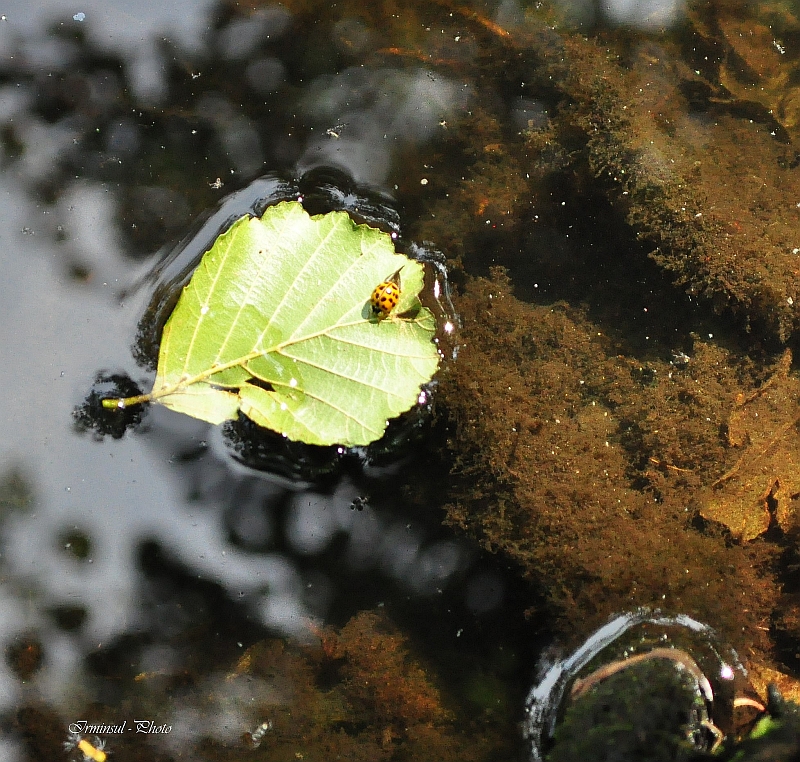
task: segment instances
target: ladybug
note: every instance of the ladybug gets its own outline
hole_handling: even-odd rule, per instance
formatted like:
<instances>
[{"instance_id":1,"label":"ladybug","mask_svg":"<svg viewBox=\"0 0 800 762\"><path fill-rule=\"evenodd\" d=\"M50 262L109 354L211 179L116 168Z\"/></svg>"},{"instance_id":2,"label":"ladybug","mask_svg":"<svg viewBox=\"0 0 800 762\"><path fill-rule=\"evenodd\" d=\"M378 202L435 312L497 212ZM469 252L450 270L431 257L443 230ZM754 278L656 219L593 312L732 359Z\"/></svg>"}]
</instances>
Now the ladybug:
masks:
<instances>
[{"instance_id":1,"label":"ladybug","mask_svg":"<svg viewBox=\"0 0 800 762\"><path fill-rule=\"evenodd\" d=\"M387 317L399 302L401 293L399 276L400 270L398 270L392 277L379 284L374 290L371 297L372 312L381 317Z\"/></svg>"}]
</instances>

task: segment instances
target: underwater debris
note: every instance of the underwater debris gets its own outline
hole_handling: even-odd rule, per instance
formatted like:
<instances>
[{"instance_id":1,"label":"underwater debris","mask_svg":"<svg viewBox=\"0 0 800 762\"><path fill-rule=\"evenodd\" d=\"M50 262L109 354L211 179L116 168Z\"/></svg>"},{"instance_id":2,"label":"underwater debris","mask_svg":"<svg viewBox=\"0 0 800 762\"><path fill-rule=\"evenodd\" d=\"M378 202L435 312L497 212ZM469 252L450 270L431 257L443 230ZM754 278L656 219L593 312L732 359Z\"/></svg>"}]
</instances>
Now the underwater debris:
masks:
<instances>
[{"instance_id":1,"label":"underwater debris","mask_svg":"<svg viewBox=\"0 0 800 762\"><path fill-rule=\"evenodd\" d=\"M79 750L82 755L82 762L106 762L107 756L110 752L106 750L106 745L105 741L96 736L90 741L83 737L78 733L72 733L64 743L64 747L66 751Z\"/></svg>"},{"instance_id":2,"label":"underwater debris","mask_svg":"<svg viewBox=\"0 0 800 762\"><path fill-rule=\"evenodd\" d=\"M258 748L266 734L272 730L273 724L271 720L267 720L259 725L258 727L248 734L249 738L249 743L252 748Z\"/></svg>"},{"instance_id":3,"label":"underwater debris","mask_svg":"<svg viewBox=\"0 0 800 762\"><path fill-rule=\"evenodd\" d=\"M366 610L354 616L343 628L309 628L319 641L314 645L294 646L276 638L256 642L240 657L227 682L239 680L263 685L264 700L257 700L256 711L271 718L250 734L269 726L257 740L269 744L271 759L290 758L301 745L307 755L322 759L456 759L466 762L479 762L512 757L519 741L509 703L508 716L498 711L477 718L456 702L449 702L436 684L440 677L420 662L407 636L384 614Z\"/></svg>"}]
</instances>

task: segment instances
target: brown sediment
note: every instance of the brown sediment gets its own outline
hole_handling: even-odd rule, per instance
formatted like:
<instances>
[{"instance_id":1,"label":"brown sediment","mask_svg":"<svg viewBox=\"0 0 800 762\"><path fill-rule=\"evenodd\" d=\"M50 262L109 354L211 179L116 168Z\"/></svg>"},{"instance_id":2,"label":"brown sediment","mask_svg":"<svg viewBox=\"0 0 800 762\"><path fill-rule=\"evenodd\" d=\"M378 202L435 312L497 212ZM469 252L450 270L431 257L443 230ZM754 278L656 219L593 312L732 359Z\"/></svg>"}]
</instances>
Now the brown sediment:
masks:
<instances>
[{"instance_id":1,"label":"brown sediment","mask_svg":"<svg viewBox=\"0 0 800 762\"><path fill-rule=\"evenodd\" d=\"M724 102L714 97L719 88L708 83L668 44L643 41L627 53L624 65L594 44L573 36L567 42L576 76L565 79L568 91L579 99L576 107L556 118L557 129L578 126L586 137L585 162L611 202L623 213L632 230L651 248L650 256L673 277L675 283L720 311L731 311L748 328L770 339L790 340L800 325L796 304L800 293L800 242L797 232L800 219L800 176L777 123L741 117L735 98Z\"/></svg>"},{"instance_id":2,"label":"brown sediment","mask_svg":"<svg viewBox=\"0 0 800 762\"><path fill-rule=\"evenodd\" d=\"M433 676L414 656L411 644L386 616L371 612L361 612L340 629L316 631L320 644L303 648L287 645L276 638L253 644L230 675L227 682L263 680L265 699L252 709L261 717L269 717L272 725L261 746L272 760L308 759L389 760L424 759L476 762L513 756L509 726L513 721L506 717L506 725L496 721L482 721L446 704Z\"/></svg>"},{"instance_id":3,"label":"brown sediment","mask_svg":"<svg viewBox=\"0 0 800 762\"><path fill-rule=\"evenodd\" d=\"M605 41L543 28L496 39L499 60L535 62L521 74L528 95L546 105L549 118L515 138L500 127L489 87L479 92L470 115L459 126L463 162L447 196L431 202L413 233L442 243L466 272L486 272L487 259L507 266L487 279L462 275L462 295L456 305L464 320L460 358L442 375L438 408L451 433L446 450L453 463L447 517L492 550L505 553L543 592L567 632L582 632L617 611L644 604L690 614L716 627L748 656L769 660L776 644L767 637L787 575L778 563L790 539L779 530L748 544L736 544L727 529L698 517L703 495L741 456L725 435L737 397L749 395L768 378L784 344L797 339L800 286L800 169L777 118L749 106L712 79L728 57L702 67L692 59L691 45L708 53L727 26L690 15L680 35L660 41L618 35ZM638 301L665 314L660 342L645 341L627 304ZM700 338L691 326L716 315L727 320ZM565 301L550 301L531 286L535 277ZM582 211L609 218L604 222L581 220ZM670 362L672 350L690 347L689 354ZM552 253L539 240L553 240ZM642 299L642 278L650 298Z\"/></svg>"},{"instance_id":4,"label":"brown sediment","mask_svg":"<svg viewBox=\"0 0 800 762\"><path fill-rule=\"evenodd\" d=\"M777 590L767 568L774 551L763 541L747 547L732 545L721 532L694 525L697 488L712 481L727 454L719 430L740 386L741 365L726 350L697 341L690 366L680 371L666 361L649 361L646 368L633 358L615 354L611 340L579 310L564 304L537 307L517 300L503 271L495 271L493 279L474 279L458 303L464 323L460 358L442 379L439 400L452 428L448 445L455 458L448 520L479 538L486 548L505 553L542 589L567 632L584 632L613 613L643 604L681 612L711 623L737 644L761 650L769 647L762 626L768 621Z\"/></svg>"},{"instance_id":5,"label":"brown sediment","mask_svg":"<svg viewBox=\"0 0 800 762\"><path fill-rule=\"evenodd\" d=\"M622 34L602 40L531 25L512 39L497 35L494 64L514 62L517 77L525 82L520 94L537 100L547 109L548 126L533 126L520 142L505 134L488 140L473 129L470 138L480 151L493 144L497 153L512 157L498 162L505 171L506 183L497 183L485 170L473 163L467 180L477 197L500 198L506 225L524 217L531 205L547 206L547 181L602 194L643 246L641 250L669 275L674 284L718 312L735 315L742 326L768 340L789 341L800 326L797 304L800 297L800 169L795 150L785 142L790 134L779 121L777 95L775 112L746 98L763 97L763 87L740 88L736 96L721 84L729 59L736 53L730 41L738 38L725 15L742 11L723 7L711 22L691 12L681 33L658 41L641 37L634 41ZM465 122L468 129L482 111L493 109L490 86L477 92L479 104ZM484 76L514 78L506 71L492 70L492 62L484 64ZM528 193L519 193L519 178L528 177ZM761 83L785 82L787 67L782 79L775 75ZM515 204L505 203L512 187ZM794 98L795 89L787 84L785 90Z\"/></svg>"}]
</instances>

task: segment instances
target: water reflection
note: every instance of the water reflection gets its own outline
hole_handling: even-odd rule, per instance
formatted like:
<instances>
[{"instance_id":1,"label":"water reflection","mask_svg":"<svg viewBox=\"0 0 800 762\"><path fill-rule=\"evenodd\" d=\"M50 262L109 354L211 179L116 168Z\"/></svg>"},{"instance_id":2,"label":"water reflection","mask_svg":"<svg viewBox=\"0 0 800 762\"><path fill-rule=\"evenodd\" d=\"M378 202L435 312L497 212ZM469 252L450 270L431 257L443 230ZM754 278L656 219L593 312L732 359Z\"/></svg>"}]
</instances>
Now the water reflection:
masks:
<instances>
[{"instance_id":1,"label":"water reflection","mask_svg":"<svg viewBox=\"0 0 800 762\"><path fill-rule=\"evenodd\" d=\"M377 187L372 200L333 180L341 204L398 232L400 214L378 214L379 197L391 198L395 161L469 106L470 85L423 66L333 66L311 46L297 45L299 19L277 5L245 15L210 3L112 3L96 0L66 14L57 2L33 2L0 22L0 127L2 162L0 219L2 383L12 394L0 410L2 584L0 588L0 712L28 740L5 742L0 754L9 759L58 759L67 724L86 714L110 721L141 716L174 726L171 735L112 739L112 749L120 758L185 753L206 738L229 745L267 719L251 707L282 700L268 679L229 680L246 648L281 635L306 645L320 642L320 627L329 622L342 626L361 609L384 609L416 631L425 649L473 667L453 672L453 693L467 677L489 713L508 723L506 691L491 683L495 673L513 674L512 658L496 669L477 664L477 653L496 654L520 635L502 626L501 609L516 584L439 526L440 472L425 447L395 465L345 463L334 478L274 479L246 465L254 453L233 452L224 431L154 408L132 429L104 439L76 431L71 417L97 376L147 385L153 333L130 348L148 306L151 329L169 312L169 296L159 288L185 280L201 254L226 222L288 192L284 177L332 164ZM334 24L330 51L337 62L368 54L379 41L366 25L350 17ZM294 660L281 680L307 691Z\"/></svg>"},{"instance_id":2,"label":"water reflection","mask_svg":"<svg viewBox=\"0 0 800 762\"><path fill-rule=\"evenodd\" d=\"M316 130L316 135L308 143L298 162L300 169L309 169L322 165L337 165L345 169L360 182L381 185L385 184L393 168L391 158L393 154L429 139L441 128L441 124L466 109L469 102L470 88L468 84L458 83L439 73L421 68L410 72L391 69L367 69L354 67L333 75L320 77L308 88L300 103L307 120ZM420 182L426 179L422 171L419 177Z\"/></svg>"},{"instance_id":3,"label":"water reflection","mask_svg":"<svg viewBox=\"0 0 800 762\"><path fill-rule=\"evenodd\" d=\"M566 16L576 25L590 27L605 23L635 28L646 32L661 31L674 26L684 18L686 6L684 0L582 0L568 2L564 0L558 0L558 4Z\"/></svg>"}]
</instances>

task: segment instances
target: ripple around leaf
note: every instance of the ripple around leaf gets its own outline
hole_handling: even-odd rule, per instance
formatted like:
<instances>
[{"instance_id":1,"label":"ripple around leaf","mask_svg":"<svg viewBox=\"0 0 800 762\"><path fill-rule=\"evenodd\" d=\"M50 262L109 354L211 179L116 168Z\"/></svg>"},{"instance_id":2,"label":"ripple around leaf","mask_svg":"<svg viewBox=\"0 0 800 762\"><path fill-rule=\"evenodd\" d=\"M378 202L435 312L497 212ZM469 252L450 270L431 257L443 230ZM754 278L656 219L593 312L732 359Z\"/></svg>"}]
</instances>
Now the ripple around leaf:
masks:
<instances>
[{"instance_id":1,"label":"ripple around leaf","mask_svg":"<svg viewBox=\"0 0 800 762\"><path fill-rule=\"evenodd\" d=\"M381 437L388 421L415 405L420 387L434 375L440 358L433 340L436 320L417 300L424 278L423 265L396 252L389 236L374 228L355 224L344 211L310 217L298 202L283 202L267 209L261 218L242 217L220 236L201 261L164 328L155 383L149 398L170 408L213 423L235 418L240 411L258 424L309 444L365 445ZM399 270L402 289L400 303L388 317L377 319L368 303L375 287Z\"/></svg>"}]
</instances>

